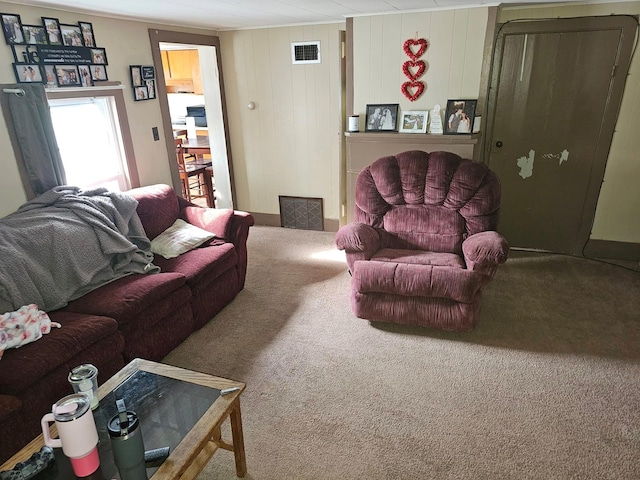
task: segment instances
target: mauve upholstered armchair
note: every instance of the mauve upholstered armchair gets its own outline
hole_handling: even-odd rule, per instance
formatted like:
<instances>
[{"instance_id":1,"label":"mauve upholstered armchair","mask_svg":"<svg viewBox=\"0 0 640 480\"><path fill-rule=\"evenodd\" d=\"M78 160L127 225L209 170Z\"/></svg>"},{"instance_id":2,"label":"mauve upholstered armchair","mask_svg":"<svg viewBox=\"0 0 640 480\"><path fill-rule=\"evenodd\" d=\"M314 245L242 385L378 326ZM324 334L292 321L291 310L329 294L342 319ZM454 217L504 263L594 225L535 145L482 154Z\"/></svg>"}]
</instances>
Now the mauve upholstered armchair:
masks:
<instances>
[{"instance_id":1,"label":"mauve upholstered armchair","mask_svg":"<svg viewBox=\"0 0 640 480\"><path fill-rule=\"evenodd\" d=\"M351 275L351 305L356 316L368 320L427 326L456 331L471 331L479 321L481 293L494 275L498 266L506 261L509 251L507 240L496 231L499 215L501 190L498 178L487 166L448 152L407 151L393 156L381 158L361 171L356 182L355 222L342 227L337 234L336 242L339 249L344 250Z\"/></svg>"}]
</instances>

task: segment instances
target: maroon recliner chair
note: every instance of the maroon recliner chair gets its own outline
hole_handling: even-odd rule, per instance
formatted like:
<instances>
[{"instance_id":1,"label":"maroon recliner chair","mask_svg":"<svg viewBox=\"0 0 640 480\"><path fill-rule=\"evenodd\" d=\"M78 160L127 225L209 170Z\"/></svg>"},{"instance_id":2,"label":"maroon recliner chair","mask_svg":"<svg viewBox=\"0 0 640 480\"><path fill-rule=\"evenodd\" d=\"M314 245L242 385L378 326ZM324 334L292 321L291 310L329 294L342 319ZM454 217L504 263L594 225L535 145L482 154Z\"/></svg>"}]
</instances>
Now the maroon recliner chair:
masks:
<instances>
[{"instance_id":1,"label":"maroon recliner chair","mask_svg":"<svg viewBox=\"0 0 640 480\"><path fill-rule=\"evenodd\" d=\"M339 249L344 250L351 275L351 305L356 316L364 319L434 327L457 331L471 331L479 321L481 293L500 265L506 261L509 251L507 240L496 231L499 215L501 190L498 178L486 165L446 152L407 151L393 156L381 158L361 171L356 182L355 222L342 227L337 234L336 242Z\"/></svg>"}]
</instances>

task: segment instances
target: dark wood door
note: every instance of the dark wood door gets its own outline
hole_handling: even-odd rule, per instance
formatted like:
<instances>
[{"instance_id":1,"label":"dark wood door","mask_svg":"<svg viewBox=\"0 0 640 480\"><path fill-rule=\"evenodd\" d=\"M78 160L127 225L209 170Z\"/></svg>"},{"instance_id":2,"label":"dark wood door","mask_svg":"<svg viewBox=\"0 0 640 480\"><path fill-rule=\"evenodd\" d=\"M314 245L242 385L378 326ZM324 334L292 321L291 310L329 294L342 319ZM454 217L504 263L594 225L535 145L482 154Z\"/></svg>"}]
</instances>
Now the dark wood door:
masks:
<instances>
[{"instance_id":1,"label":"dark wood door","mask_svg":"<svg viewBox=\"0 0 640 480\"><path fill-rule=\"evenodd\" d=\"M503 191L500 230L513 246L574 254L580 254L589 236L601 183L629 63L626 40L625 24L635 28L626 17L608 17L594 20L561 20L507 24L500 31L497 39L490 108L493 113L487 138L488 164L500 177Z\"/></svg>"}]
</instances>

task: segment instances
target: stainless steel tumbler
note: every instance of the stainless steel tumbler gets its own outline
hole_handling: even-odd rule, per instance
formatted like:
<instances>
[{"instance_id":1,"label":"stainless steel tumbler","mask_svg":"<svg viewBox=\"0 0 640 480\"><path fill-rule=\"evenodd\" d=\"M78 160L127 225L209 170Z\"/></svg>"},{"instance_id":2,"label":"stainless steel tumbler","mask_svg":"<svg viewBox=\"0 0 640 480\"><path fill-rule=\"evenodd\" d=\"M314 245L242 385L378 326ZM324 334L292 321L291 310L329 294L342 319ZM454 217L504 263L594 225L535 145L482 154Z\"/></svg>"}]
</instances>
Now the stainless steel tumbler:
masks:
<instances>
[{"instance_id":1,"label":"stainless steel tumbler","mask_svg":"<svg viewBox=\"0 0 640 480\"><path fill-rule=\"evenodd\" d=\"M117 400L118 414L113 416L108 423L108 427L114 460L120 474L121 480L147 480L145 460L145 449L139 420L135 412L128 411L123 400Z\"/></svg>"}]
</instances>

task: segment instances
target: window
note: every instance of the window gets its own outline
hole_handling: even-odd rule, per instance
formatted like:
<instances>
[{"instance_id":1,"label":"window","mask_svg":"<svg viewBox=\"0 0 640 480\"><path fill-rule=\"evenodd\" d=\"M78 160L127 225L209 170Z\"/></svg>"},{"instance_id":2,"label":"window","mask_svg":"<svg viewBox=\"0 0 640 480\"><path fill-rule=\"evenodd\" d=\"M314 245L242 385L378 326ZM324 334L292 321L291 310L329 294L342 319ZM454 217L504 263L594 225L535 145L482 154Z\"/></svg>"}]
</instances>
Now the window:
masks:
<instances>
[{"instance_id":1,"label":"window","mask_svg":"<svg viewBox=\"0 0 640 480\"><path fill-rule=\"evenodd\" d=\"M69 91L67 92L47 92L51 116L58 145L64 166L68 184L87 189L101 187L116 191L128 190L133 186L138 186L137 170L131 153L132 149L127 149L127 138L130 145L130 135L125 113L119 105L118 96L122 97L122 91L87 92Z\"/></svg>"}]
</instances>

